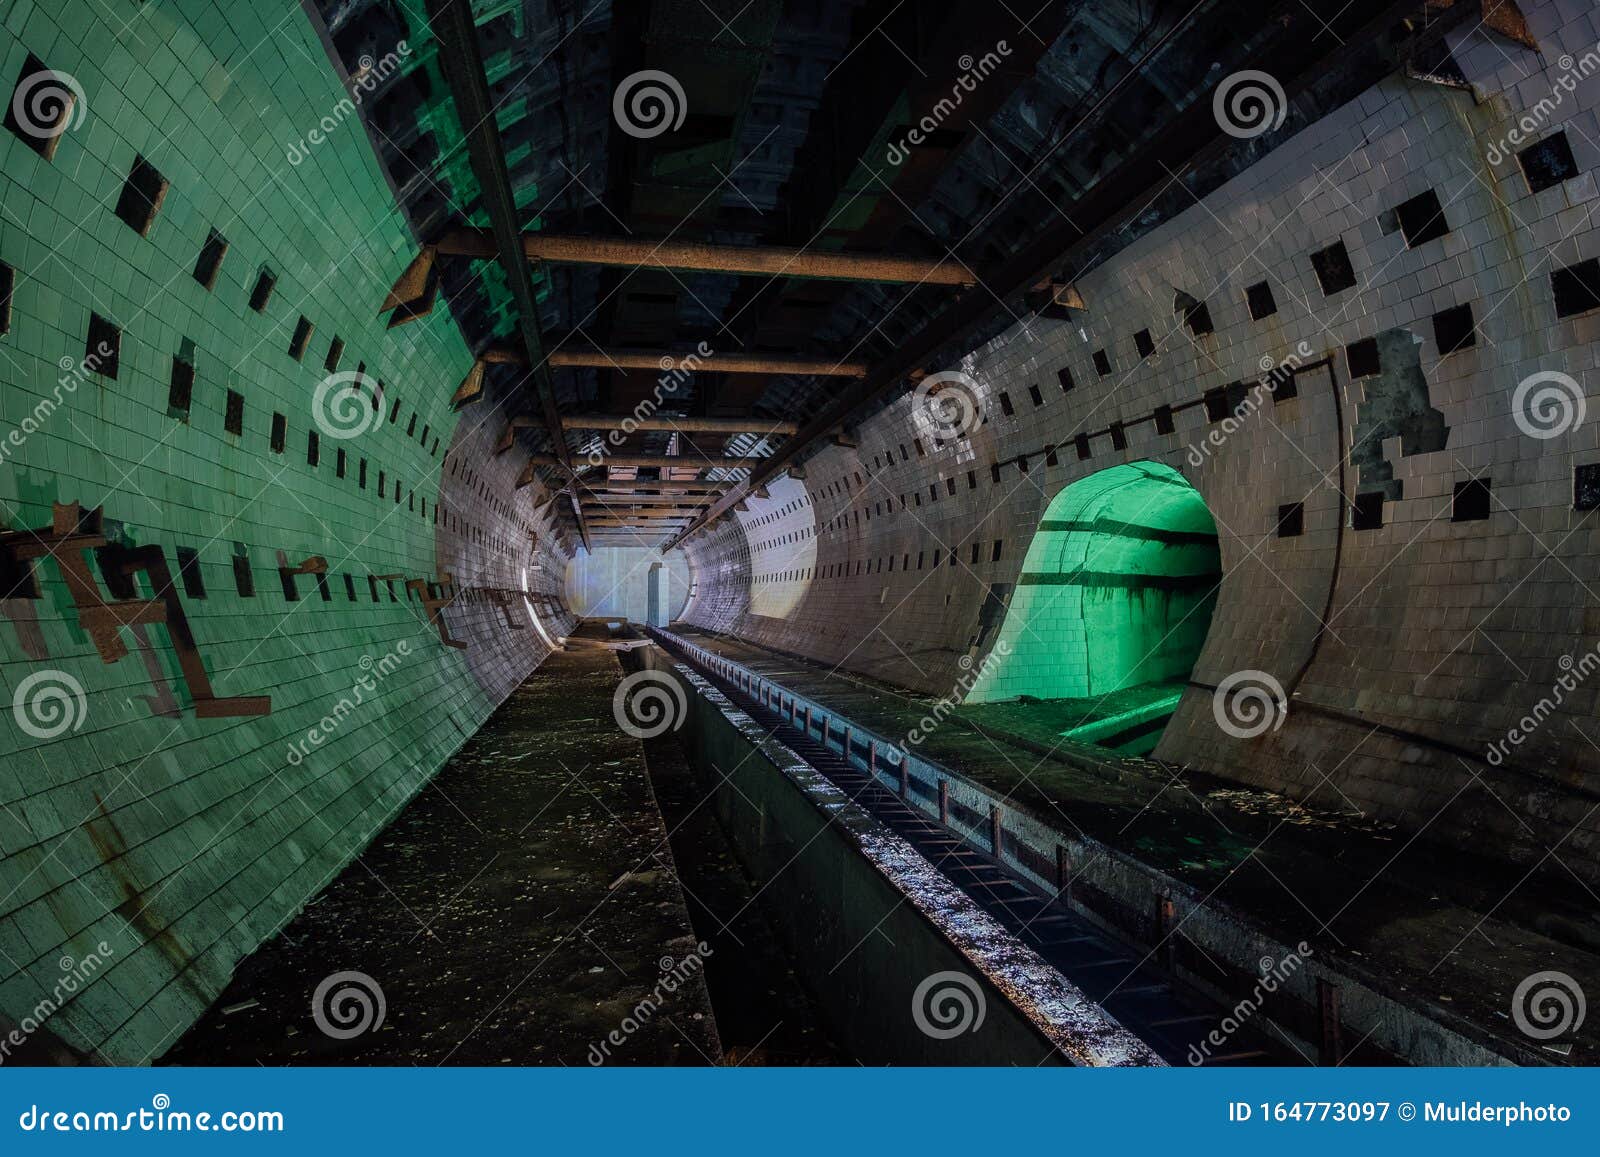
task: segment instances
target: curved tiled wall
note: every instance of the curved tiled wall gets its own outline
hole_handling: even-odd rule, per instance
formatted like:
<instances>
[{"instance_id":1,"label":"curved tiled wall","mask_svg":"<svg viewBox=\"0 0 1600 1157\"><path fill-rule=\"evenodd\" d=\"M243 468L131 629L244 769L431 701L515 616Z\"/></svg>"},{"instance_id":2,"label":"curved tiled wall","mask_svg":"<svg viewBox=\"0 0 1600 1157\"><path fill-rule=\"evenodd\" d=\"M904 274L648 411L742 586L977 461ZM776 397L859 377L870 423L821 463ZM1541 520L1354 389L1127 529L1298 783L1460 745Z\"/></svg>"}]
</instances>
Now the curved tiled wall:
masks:
<instances>
[{"instance_id":1,"label":"curved tiled wall","mask_svg":"<svg viewBox=\"0 0 1600 1157\"><path fill-rule=\"evenodd\" d=\"M7 332L0 336L0 510L8 538L0 672L8 710L0 712L0 848L14 885L0 900L0 1035L63 1044L93 1059L135 1063L159 1054L216 995L237 960L274 931L365 845L571 626L561 594L565 560L535 509L536 488L515 489L520 463L492 457L492 434L448 403L472 359L447 312L387 330L372 287L390 284L414 247L356 118L325 123L343 98L310 25L265 8L186 5L181 15L153 5L140 10L138 34L118 37L95 6L75 6L69 31L47 5L0 30L0 77L8 85L41 62L81 88L74 119L48 158L13 131L0 131L0 258L14 275ZM153 593L149 578L118 573L125 561L164 561L197 658L218 697L270 696L270 714L218 714L179 666L178 627L147 623L92 634L66 580L73 558L117 613ZM360 433L313 415L322 379L358 367L383 384L382 408L350 415ZM143 161L168 184L145 231L123 187ZM72 502L104 515L98 539L61 540ZM449 575L458 599L442 614L455 648L444 644L425 607ZM319 122L327 139L303 148Z\"/></svg>"},{"instance_id":2,"label":"curved tiled wall","mask_svg":"<svg viewBox=\"0 0 1600 1157\"><path fill-rule=\"evenodd\" d=\"M1225 575L1207 645L1157 754L1234 779L1305 795L1329 781L1349 802L1438 840L1463 842L1531 865L1559 844L1565 862L1590 880L1600 874L1600 751L1582 727L1594 716L1600 679L1591 679L1600 615L1591 590L1594 514L1574 507L1575 472L1600 462L1600 426L1590 420L1534 437L1512 415L1518 384L1536 373L1564 374L1580 394L1593 370L1600 320L1586 281L1600 282L1595 180L1600 85L1562 86L1562 64L1600 63L1595 15L1548 3L1523 5L1543 56L1476 32L1451 38L1473 92L1396 75L1294 137L1210 196L1077 280L1087 308L1074 322L1027 318L956 365L975 380L987 421L969 437L944 442L907 396L860 425L857 448L828 447L805 464L805 501L773 495L686 544L698 585L684 619L941 696L958 687L959 659L993 646L996 603L1011 589L1048 502L1065 486L1108 466L1147 458L1177 468L1200 491L1217 523ZM1210 686L1249 669L1270 674L1291 699L1282 728L1245 740L1218 729ZM814 535L815 562L784 578L787 616L758 614L750 576L772 571L765 556ZM1279 536L1282 508L1302 504L1303 534ZM1505 144L1515 130L1542 147L1522 160ZM1292 371L1275 392L1250 386L1278 366ZM1552 92L1563 94L1529 132L1526 117ZM1447 230L1433 229L1434 196ZM1347 497L1364 503L1352 526Z\"/></svg>"}]
</instances>

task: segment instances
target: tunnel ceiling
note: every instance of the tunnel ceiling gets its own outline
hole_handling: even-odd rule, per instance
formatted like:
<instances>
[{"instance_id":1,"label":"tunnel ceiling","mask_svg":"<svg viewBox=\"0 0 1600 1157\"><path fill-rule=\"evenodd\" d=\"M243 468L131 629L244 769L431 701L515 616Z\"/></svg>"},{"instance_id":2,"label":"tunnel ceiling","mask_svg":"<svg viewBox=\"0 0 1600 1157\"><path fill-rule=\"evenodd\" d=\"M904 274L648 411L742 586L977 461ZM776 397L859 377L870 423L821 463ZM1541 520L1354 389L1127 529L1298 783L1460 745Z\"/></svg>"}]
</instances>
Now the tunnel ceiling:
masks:
<instances>
[{"instance_id":1,"label":"tunnel ceiling","mask_svg":"<svg viewBox=\"0 0 1600 1157\"><path fill-rule=\"evenodd\" d=\"M552 351L692 351L701 341L717 352L844 361L872 367L867 379L780 373L697 373L665 400L663 416L749 419L750 433L633 432L621 446L626 453L769 456L785 441L771 423L807 424L854 406L858 418L909 384L895 360L911 342L949 357L1041 308L1037 295L1014 293L1015 272L1036 267L1067 282L1241 168L1326 105L1371 81L1338 35L1313 36L1300 3L1115 0L1033 3L908 3L903 0L644 0L586 5L555 0L478 0L470 6L477 47L457 68L439 14L456 0L317 0L327 48L359 97L361 115L419 245L431 245L461 226L490 229L498 196L520 232L955 259L977 274L978 285L892 284L557 263L529 265L536 319L519 318L516 288L496 261L440 255L437 302L453 314L474 352L541 345L535 365L487 364L481 396L517 419L507 434L530 453L582 456L597 436L552 419L552 414L628 414L656 388L659 370L543 366ZM1211 86L1294 34L1294 113L1281 131L1198 155L1182 117L1209 109ZM1419 44L1445 6L1355 2L1334 21L1347 32L1375 19L1394 22L1395 42L1360 54L1386 68ZM683 89L682 122L653 136L630 131L613 100L641 71L669 76ZM484 188L456 91L469 70L485 81L510 197ZM1154 157L1174 175L1153 185L1141 175ZM913 145L906 134L930 115L936 127ZM654 477L655 471L610 467L612 478Z\"/></svg>"}]
</instances>

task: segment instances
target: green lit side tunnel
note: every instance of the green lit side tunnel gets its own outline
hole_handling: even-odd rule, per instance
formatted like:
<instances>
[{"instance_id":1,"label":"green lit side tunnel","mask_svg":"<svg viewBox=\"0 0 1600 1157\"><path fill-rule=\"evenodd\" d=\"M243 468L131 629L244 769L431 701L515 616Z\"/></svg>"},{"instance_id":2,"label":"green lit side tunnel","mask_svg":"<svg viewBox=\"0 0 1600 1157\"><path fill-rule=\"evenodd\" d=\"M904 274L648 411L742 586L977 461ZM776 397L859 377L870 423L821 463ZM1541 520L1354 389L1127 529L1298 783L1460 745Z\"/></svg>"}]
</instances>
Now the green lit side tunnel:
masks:
<instances>
[{"instance_id":1,"label":"green lit side tunnel","mask_svg":"<svg viewBox=\"0 0 1600 1157\"><path fill-rule=\"evenodd\" d=\"M1031 543L1001 631L966 700L969 705L1030 698L1051 701L1065 724L1062 734L1127 753L1145 753L1154 748L1206 641L1222 574L1215 523L1200 494L1176 469L1148 461L1110 467L1068 486L1051 503Z\"/></svg>"}]
</instances>

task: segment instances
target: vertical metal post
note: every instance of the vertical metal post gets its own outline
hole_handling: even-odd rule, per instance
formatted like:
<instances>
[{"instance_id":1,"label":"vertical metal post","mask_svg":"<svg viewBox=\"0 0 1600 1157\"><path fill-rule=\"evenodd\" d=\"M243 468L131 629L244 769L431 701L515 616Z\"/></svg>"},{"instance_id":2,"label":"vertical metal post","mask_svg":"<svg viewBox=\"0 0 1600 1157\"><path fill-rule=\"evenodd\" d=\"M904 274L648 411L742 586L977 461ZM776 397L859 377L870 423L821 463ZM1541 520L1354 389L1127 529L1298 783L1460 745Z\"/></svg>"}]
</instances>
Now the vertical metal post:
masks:
<instances>
[{"instance_id":1,"label":"vertical metal post","mask_svg":"<svg viewBox=\"0 0 1600 1157\"><path fill-rule=\"evenodd\" d=\"M1317 978L1317 994L1321 1026L1320 1063L1324 1065L1339 1065L1343 1059L1343 1049L1340 993L1338 987L1323 978Z\"/></svg>"},{"instance_id":2,"label":"vertical metal post","mask_svg":"<svg viewBox=\"0 0 1600 1157\"><path fill-rule=\"evenodd\" d=\"M946 826L949 822L949 785L948 780L940 779L938 791L940 822ZM904 780L904 764L902 764L902 777Z\"/></svg>"},{"instance_id":3,"label":"vertical metal post","mask_svg":"<svg viewBox=\"0 0 1600 1157\"><path fill-rule=\"evenodd\" d=\"M1072 866L1069 852L1064 845L1056 844L1056 884L1058 898L1070 903L1072 892Z\"/></svg>"},{"instance_id":4,"label":"vertical metal post","mask_svg":"<svg viewBox=\"0 0 1600 1157\"><path fill-rule=\"evenodd\" d=\"M997 803L991 806L990 820L992 851L994 858L998 860L1003 857L1003 826L1002 822L1003 810Z\"/></svg>"}]
</instances>

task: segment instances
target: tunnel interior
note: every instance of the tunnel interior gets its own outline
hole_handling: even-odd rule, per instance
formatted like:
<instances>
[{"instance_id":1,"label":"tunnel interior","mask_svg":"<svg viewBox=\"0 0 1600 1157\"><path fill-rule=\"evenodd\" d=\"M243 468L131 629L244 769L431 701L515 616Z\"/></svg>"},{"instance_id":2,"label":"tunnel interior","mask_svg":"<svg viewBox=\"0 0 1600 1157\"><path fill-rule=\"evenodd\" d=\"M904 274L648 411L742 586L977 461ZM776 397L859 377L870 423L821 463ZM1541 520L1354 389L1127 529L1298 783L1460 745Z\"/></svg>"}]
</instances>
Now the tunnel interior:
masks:
<instances>
[{"instance_id":1,"label":"tunnel interior","mask_svg":"<svg viewBox=\"0 0 1600 1157\"><path fill-rule=\"evenodd\" d=\"M1571 0L1253 0L910 3L894 0L209 0L0 3L0 944L0 1063L413 1065L1581 1065L1600 1058L1600 1016L1540 1033L1525 1014L1600 992L1600 599L1588 581L1600 543L1595 347L1600 341L1600 59L1594 13Z\"/></svg>"},{"instance_id":2,"label":"tunnel interior","mask_svg":"<svg viewBox=\"0 0 1600 1157\"><path fill-rule=\"evenodd\" d=\"M1105 469L1065 486L1051 501L1035 531L991 659L966 702L971 704L1018 699L1072 701L1052 708L1081 714L1062 734L1138 755L1154 749L1206 642L1223 574L1216 525L1200 493L1175 469L1157 462L1134 462Z\"/></svg>"}]
</instances>

